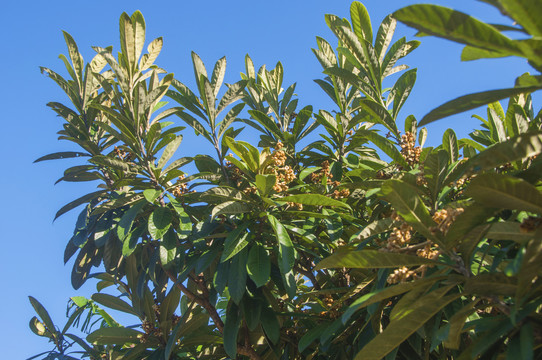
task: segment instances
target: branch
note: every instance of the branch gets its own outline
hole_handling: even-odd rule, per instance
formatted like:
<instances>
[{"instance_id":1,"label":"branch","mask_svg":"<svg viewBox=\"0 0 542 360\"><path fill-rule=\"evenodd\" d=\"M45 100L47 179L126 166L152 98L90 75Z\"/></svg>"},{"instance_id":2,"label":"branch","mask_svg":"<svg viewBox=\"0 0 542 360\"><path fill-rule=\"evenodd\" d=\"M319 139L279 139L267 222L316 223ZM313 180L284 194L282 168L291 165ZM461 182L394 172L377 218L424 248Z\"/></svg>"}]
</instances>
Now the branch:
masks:
<instances>
[{"instance_id":1,"label":"branch","mask_svg":"<svg viewBox=\"0 0 542 360\"><path fill-rule=\"evenodd\" d=\"M210 303L208 299L199 297L193 293L181 283L178 283L176 276L162 266L163 269L169 278L190 300L194 301L208 312L215 325L221 334L223 332L224 324L217 311L215 307Z\"/></svg>"}]
</instances>

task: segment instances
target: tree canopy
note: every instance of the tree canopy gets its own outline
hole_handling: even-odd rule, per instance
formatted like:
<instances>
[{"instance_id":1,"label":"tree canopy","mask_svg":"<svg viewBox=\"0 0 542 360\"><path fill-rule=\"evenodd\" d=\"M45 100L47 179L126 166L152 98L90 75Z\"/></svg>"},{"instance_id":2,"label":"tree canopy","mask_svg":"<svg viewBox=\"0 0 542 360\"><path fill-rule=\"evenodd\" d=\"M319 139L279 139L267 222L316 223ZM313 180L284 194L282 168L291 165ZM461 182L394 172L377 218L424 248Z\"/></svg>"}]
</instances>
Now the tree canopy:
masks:
<instances>
[{"instance_id":1,"label":"tree canopy","mask_svg":"<svg viewBox=\"0 0 542 360\"><path fill-rule=\"evenodd\" d=\"M514 25L488 24L463 13L436 5L411 5L392 13L373 29L368 11L361 2L352 2L349 20L326 14L325 21L337 39L331 41L318 37L314 54L322 66L323 77L315 81L335 104L335 108L299 107L294 84L283 84L284 70L280 62L273 68L257 67L247 54L244 72L234 84L225 84L226 58L222 58L209 68L194 51L192 57L196 88L191 89L157 65L163 42L161 37L147 42L144 16L138 11L120 16L120 49L94 47L96 57L86 63L71 35L63 32L69 55L62 55L68 78L46 67L40 70L65 91L69 105L51 101L48 105L64 122L58 138L74 143L80 150L48 154L35 161L79 158L82 164L66 169L60 181L74 182L91 181L97 188L60 208L54 218L82 207L64 254L65 263L75 258L70 282L76 290L89 280L97 283L95 295L70 298L67 324L57 327L39 300L29 297L37 315L30 320L30 330L54 343L53 349L37 356L46 359L395 359L490 358L531 359L542 356L542 225L542 111L536 111L530 94L542 88L542 8L533 0L485 0L513 20ZM519 74L514 87L466 95L431 110L420 120L401 111L416 82L416 71L403 63L421 42L393 37L397 20L420 31L419 35L440 37L464 44L462 60L514 56L526 59L536 74ZM460 140L452 128L445 132L440 146L424 147L428 132L424 125L485 105L487 117L477 116L481 127ZM183 156L183 137L195 134L215 155ZM237 137L249 126L260 138L244 142ZM120 324L111 309L128 314L131 322ZM506 35L511 31L521 34L519 40Z\"/></svg>"}]
</instances>

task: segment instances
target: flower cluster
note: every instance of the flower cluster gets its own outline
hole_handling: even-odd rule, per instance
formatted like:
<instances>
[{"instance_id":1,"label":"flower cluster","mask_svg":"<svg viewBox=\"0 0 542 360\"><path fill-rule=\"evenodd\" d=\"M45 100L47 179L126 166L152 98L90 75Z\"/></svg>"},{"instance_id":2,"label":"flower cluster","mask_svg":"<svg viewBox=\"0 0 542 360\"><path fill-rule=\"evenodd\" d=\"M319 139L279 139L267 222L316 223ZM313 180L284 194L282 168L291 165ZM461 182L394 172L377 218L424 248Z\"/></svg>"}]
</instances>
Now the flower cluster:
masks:
<instances>
[{"instance_id":1,"label":"flower cluster","mask_svg":"<svg viewBox=\"0 0 542 360\"><path fill-rule=\"evenodd\" d=\"M412 237L411 233L412 229L407 223L403 223L399 228L394 227L388 239L387 246L386 246L388 250L391 250L399 248L409 243Z\"/></svg>"},{"instance_id":2,"label":"flower cluster","mask_svg":"<svg viewBox=\"0 0 542 360\"><path fill-rule=\"evenodd\" d=\"M410 278L414 277L416 276L416 272L407 268L406 266L401 267L401 268L394 270L394 272L388 276L387 281L390 284L396 284L400 282L404 282Z\"/></svg>"},{"instance_id":3,"label":"flower cluster","mask_svg":"<svg viewBox=\"0 0 542 360\"><path fill-rule=\"evenodd\" d=\"M335 199L342 199L348 197L350 194L350 190L348 189L342 189L340 190L334 190L332 197Z\"/></svg>"},{"instance_id":4,"label":"flower cluster","mask_svg":"<svg viewBox=\"0 0 542 360\"><path fill-rule=\"evenodd\" d=\"M175 187L171 190L171 192L175 197L179 197L189 192L188 189L186 182L183 182L183 179L185 179L185 175L182 175L178 177L178 180Z\"/></svg>"},{"instance_id":5,"label":"flower cluster","mask_svg":"<svg viewBox=\"0 0 542 360\"><path fill-rule=\"evenodd\" d=\"M438 230L445 235L448 231L450 227L459 215L464 212L464 208L451 208L447 209L442 209L435 212L432 218L437 223L437 227L431 227L430 230L435 234Z\"/></svg>"},{"instance_id":6,"label":"flower cluster","mask_svg":"<svg viewBox=\"0 0 542 360\"><path fill-rule=\"evenodd\" d=\"M328 160L326 160L322 162L321 166L321 170L316 172L312 173L310 177L311 182L317 184L321 183L321 181L325 176L327 179L327 183L331 185L333 176L330 172L330 164Z\"/></svg>"},{"instance_id":7,"label":"flower cluster","mask_svg":"<svg viewBox=\"0 0 542 360\"><path fill-rule=\"evenodd\" d=\"M401 145L401 153L409 165L413 165L418 163L422 150L422 148L418 146L416 148L415 143L416 137L412 132L407 132L401 136L400 147Z\"/></svg>"},{"instance_id":8,"label":"flower cluster","mask_svg":"<svg viewBox=\"0 0 542 360\"><path fill-rule=\"evenodd\" d=\"M540 217L528 216L530 217L525 218L520 225L520 230L522 233L526 233L534 231L539 227L542 225L542 218Z\"/></svg>"},{"instance_id":9,"label":"flower cluster","mask_svg":"<svg viewBox=\"0 0 542 360\"><path fill-rule=\"evenodd\" d=\"M121 160L126 161L130 161L132 158L132 153L123 149L123 148L115 146L114 149L115 155Z\"/></svg>"}]
</instances>

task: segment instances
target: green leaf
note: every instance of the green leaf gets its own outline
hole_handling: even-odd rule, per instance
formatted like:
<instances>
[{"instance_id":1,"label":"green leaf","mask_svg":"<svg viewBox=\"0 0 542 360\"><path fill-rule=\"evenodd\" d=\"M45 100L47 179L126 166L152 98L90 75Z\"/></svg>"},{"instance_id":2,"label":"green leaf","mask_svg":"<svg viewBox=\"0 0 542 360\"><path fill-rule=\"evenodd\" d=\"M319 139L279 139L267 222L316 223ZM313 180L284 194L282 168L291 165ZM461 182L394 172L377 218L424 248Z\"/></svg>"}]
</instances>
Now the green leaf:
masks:
<instances>
[{"instance_id":1,"label":"green leaf","mask_svg":"<svg viewBox=\"0 0 542 360\"><path fill-rule=\"evenodd\" d=\"M249 232L246 231L248 226L249 226L249 222L245 222L237 227L229 233L224 242L224 249L221 257L220 262L224 262L228 260L245 248L248 244L247 237L248 239Z\"/></svg>"},{"instance_id":2,"label":"green leaf","mask_svg":"<svg viewBox=\"0 0 542 360\"><path fill-rule=\"evenodd\" d=\"M271 266L270 257L266 249L262 245L256 244L252 246L249 252L247 262L247 272L250 277L257 287L264 286L268 281L270 277Z\"/></svg>"},{"instance_id":3,"label":"green leaf","mask_svg":"<svg viewBox=\"0 0 542 360\"><path fill-rule=\"evenodd\" d=\"M141 58L139 67L141 72L151 67L161 51L163 44L163 40L161 36L155 39L148 45L147 50L148 54L146 54Z\"/></svg>"},{"instance_id":4,"label":"green leaf","mask_svg":"<svg viewBox=\"0 0 542 360\"><path fill-rule=\"evenodd\" d=\"M446 287L435 290L424 296L418 299L415 306L410 311L405 313L400 317L391 322L383 331L374 338L356 355L355 360L380 360L402 343L419 328L428 321L438 312L450 303L461 296L458 294L444 296L450 287Z\"/></svg>"},{"instance_id":5,"label":"green leaf","mask_svg":"<svg viewBox=\"0 0 542 360\"><path fill-rule=\"evenodd\" d=\"M228 137L225 137L223 140L230 149L246 164L251 171L257 172L260 164L260 154L258 150L252 145L246 142L238 141Z\"/></svg>"},{"instance_id":6,"label":"green leaf","mask_svg":"<svg viewBox=\"0 0 542 360\"><path fill-rule=\"evenodd\" d=\"M432 203L436 204L440 193L444 185L444 180L446 176L448 168L449 154L446 150L438 150L437 152L433 151L429 154L424 162L424 176L427 182L427 186L431 195Z\"/></svg>"},{"instance_id":7,"label":"green leaf","mask_svg":"<svg viewBox=\"0 0 542 360\"><path fill-rule=\"evenodd\" d=\"M217 215L224 214L240 214L250 212L255 209L254 208L244 203L237 201L227 201L214 207L211 214L212 218L216 217Z\"/></svg>"},{"instance_id":8,"label":"green leaf","mask_svg":"<svg viewBox=\"0 0 542 360\"><path fill-rule=\"evenodd\" d=\"M504 221L506 222L497 222L492 224L486 235L487 239L498 240L512 240L520 243L524 243L533 238L533 233L526 233L522 232L520 223L516 222Z\"/></svg>"},{"instance_id":9,"label":"green leaf","mask_svg":"<svg viewBox=\"0 0 542 360\"><path fill-rule=\"evenodd\" d=\"M372 142L394 161L405 169L409 169L410 167L402 155L391 141L384 137L379 135L373 131L365 130L358 130L356 133L356 137L370 140Z\"/></svg>"},{"instance_id":10,"label":"green leaf","mask_svg":"<svg viewBox=\"0 0 542 360\"><path fill-rule=\"evenodd\" d=\"M397 137L399 137L397 126L394 119L390 113L383 105L369 99L360 100L359 104L362 109L368 113L371 117L371 122L384 125L393 134Z\"/></svg>"},{"instance_id":11,"label":"green leaf","mask_svg":"<svg viewBox=\"0 0 542 360\"><path fill-rule=\"evenodd\" d=\"M443 133L442 145L444 149L445 149L449 156L449 164L453 163L458 160L459 156L459 148L456 135L453 129L448 129Z\"/></svg>"},{"instance_id":12,"label":"green leaf","mask_svg":"<svg viewBox=\"0 0 542 360\"><path fill-rule=\"evenodd\" d=\"M375 41L375 52L378 57L381 64L393 37L395 30L397 21L389 14L382 22L378 30Z\"/></svg>"},{"instance_id":13,"label":"green leaf","mask_svg":"<svg viewBox=\"0 0 542 360\"><path fill-rule=\"evenodd\" d=\"M298 348L299 352L303 352L308 346L322 335L329 327L330 326L329 322L326 322L319 325L308 330L299 341Z\"/></svg>"},{"instance_id":14,"label":"green leaf","mask_svg":"<svg viewBox=\"0 0 542 360\"><path fill-rule=\"evenodd\" d=\"M417 193L415 188L408 184L399 180L392 179L384 182L381 189L383 195L393 206L399 215L415 229L429 239L438 241L429 229L434 223L430 214L423 201Z\"/></svg>"},{"instance_id":15,"label":"green leaf","mask_svg":"<svg viewBox=\"0 0 542 360\"><path fill-rule=\"evenodd\" d=\"M364 5L357 1L355 1L351 4L350 11L354 33L359 37L360 41L365 40L372 44L373 36L370 17L368 12Z\"/></svg>"},{"instance_id":16,"label":"green leaf","mask_svg":"<svg viewBox=\"0 0 542 360\"><path fill-rule=\"evenodd\" d=\"M542 11L540 7L540 3L536 0L499 0L499 5L502 6L506 13L522 26L531 35L535 37L542 37L542 23L540 19L542 19Z\"/></svg>"},{"instance_id":17,"label":"green leaf","mask_svg":"<svg viewBox=\"0 0 542 360\"><path fill-rule=\"evenodd\" d=\"M45 326L42 322L38 320L38 318L34 316L35 317L32 317L29 323L30 328L33 333L39 336L51 338L52 337L51 333L49 333Z\"/></svg>"},{"instance_id":18,"label":"green leaf","mask_svg":"<svg viewBox=\"0 0 542 360\"><path fill-rule=\"evenodd\" d=\"M130 305L126 302L119 298L115 296L103 293L94 293L91 298L95 301L109 308L120 311L137 316L139 316L138 312Z\"/></svg>"},{"instance_id":19,"label":"green leaf","mask_svg":"<svg viewBox=\"0 0 542 360\"><path fill-rule=\"evenodd\" d=\"M509 163L536 155L542 152L542 132L536 133L525 133L510 139L504 142L498 143L477 154L477 155L469 159L465 165L466 172L477 172L497 167ZM453 181L457 179L449 179Z\"/></svg>"},{"instance_id":20,"label":"green leaf","mask_svg":"<svg viewBox=\"0 0 542 360\"><path fill-rule=\"evenodd\" d=\"M237 255L232 258L228 276L228 288L231 298L236 304L240 303L246 290L247 274L246 264L247 262L247 254L248 252L246 248L243 248Z\"/></svg>"},{"instance_id":21,"label":"green leaf","mask_svg":"<svg viewBox=\"0 0 542 360\"><path fill-rule=\"evenodd\" d=\"M166 164L171 158L177 150L183 138L180 134L170 142L169 143L164 150L158 162L157 167L158 168L163 168Z\"/></svg>"},{"instance_id":22,"label":"green leaf","mask_svg":"<svg viewBox=\"0 0 542 360\"><path fill-rule=\"evenodd\" d=\"M432 110L421 120L419 125L423 126L442 118L474 109L478 107L521 94L531 93L537 90L542 89L542 85L533 86L519 87L481 92L462 96L448 102Z\"/></svg>"},{"instance_id":23,"label":"green leaf","mask_svg":"<svg viewBox=\"0 0 542 360\"><path fill-rule=\"evenodd\" d=\"M450 325L449 334L447 338L443 343L445 347L452 349L459 349L460 343L460 338L466 321L470 315L476 311L475 307L478 301L473 301L468 303L464 306L458 311L456 311L449 321Z\"/></svg>"},{"instance_id":24,"label":"green leaf","mask_svg":"<svg viewBox=\"0 0 542 360\"><path fill-rule=\"evenodd\" d=\"M173 217L171 211L164 207L157 207L149 217L148 224L148 230L152 238L156 240L161 239L168 230L170 228Z\"/></svg>"},{"instance_id":25,"label":"green leaf","mask_svg":"<svg viewBox=\"0 0 542 360\"><path fill-rule=\"evenodd\" d=\"M41 157L35 160L34 163L49 160L64 159L69 158L84 157L88 157L89 155L90 154L79 152L57 152L55 153L49 154Z\"/></svg>"},{"instance_id":26,"label":"green leaf","mask_svg":"<svg viewBox=\"0 0 542 360\"><path fill-rule=\"evenodd\" d=\"M402 107L410 94L415 83L417 75L417 69L412 69L402 74L395 84L390 92L390 95L393 99L393 105L392 116L395 120L397 118L399 111ZM410 131L410 129L405 129L405 131Z\"/></svg>"},{"instance_id":27,"label":"green leaf","mask_svg":"<svg viewBox=\"0 0 542 360\"><path fill-rule=\"evenodd\" d=\"M226 312L226 318L224 326L224 350L232 359L236 359L237 349L237 339L240 323L242 319L242 316L240 316L240 310L236 304L230 301L228 308Z\"/></svg>"},{"instance_id":28,"label":"green leaf","mask_svg":"<svg viewBox=\"0 0 542 360\"><path fill-rule=\"evenodd\" d=\"M29 300L34 309L43 322L43 324L50 333L53 334L57 331L52 320L49 314L40 302L33 297L29 295Z\"/></svg>"},{"instance_id":29,"label":"green leaf","mask_svg":"<svg viewBox=\"0 0 542 360\"><path fill-rule=\"evenodd\" d=\"M351 209L349 205L338 200L336 200L326 196L318 194L299 194L297 195L292 195L281 198L280 197L280 201L299 203L299 204L315 206L335 206L345 208L350 210Z\"/></svg>"},{"instance_id":30,"label":"green leaf","mask_svg":"<svg viewBox=\"0 0 542 360\"><path fill-rule=\"evenodd\" d=\"M516 43L507 37L503 35L491 25L484 23L464 13L448 8L436 5L419 4L421 5L413 5L402 8L392 14L398 20L421 31L425 34L433 35L464 44L482 48L506 53L510 55L522 56L523 54Z\"/></svg>"},{"instance_id":31,"label":"green leaf","mask_svg":"<svg viewBox=\"0 0 542 360\"><path fill-rule=\"evenodd\" d=\"M483 174L479 175L472 180L467 188L466 195L471 197L480 203L489 207L511 209L528 211L542 214L542 195L533 185L522 179L507 175L494 173L492 174Z\"/></svg>"},{"instance_id":32,"label":"green leaf","mask_svg":"<svg viewBox=\"0 0 542 360\"><path fill-rule=\"evenodd\" d=\"M317 270L328 268L340 268L344 267L349 268L397 268L403 266L411 266L427 264L435 264L438 262L424 258L412 255L384 252L376 250L363 250L359 251L346 250L342 251L338 251L332 255L320 261L314 269Z\"/></svg>"},{"instance_id":33,"label":"green leaf","mask_svg":"<svg viewBox=\"0 0 542 360\"><path fill-rule=\"evenodd\" d=\"M136 330L128 328L120 327L105 327L96 330L87 336L86 340L92 344L101 345L111 345L138 344L140 341L140 339L144 334Z\"/></svg>"},{"instance_id":34,"label":"green leaf","mask_svg":"<svg viewBox=\"0 0 542 360\"><path fill-rule=\"evenodd\" d=\"M133 223L135 219L140 211L147 203L143 201L139 201L132 205L129 210L125 212L118 224L117 229L117 235L120 241L124 242L126 238L129 234Z\"/></svg>"},{"instance_id":35,"label":"green leaf","mask_svg":"<svg viewBox=\"0 0 542 360\"><path fill-rule=\"evenodd\" d=\"M279 260L278 264L280 270L283 275L288 273L293 268L295 261L295 257L296 251L284 225L277 220L273 215L268 214L267 216L270 223L274 231L276 237L279 244Z\"/></svg>"},{"instance_id":36,"label":"green leaf","mask_svg":"<svg viewBox=\"0 0 542 360\"><path fill-rule=\"evenodd\" d=\"M429 277L415 281L402 283L382 288L364 295L353 302L344 313L342 317L343 323L346 323L353 314L360 309L382 301L405 293L419 287L424 287L429 283L433 283L446 278L444 277Z\"/></svg>"},{"instance_id":37,"label":"green leaf","mask_svg":"<svg viewBox=\"0 0 542 360\"><path fill-rule=\"evenodd\" d=\"M83 196L63 206L56 214L54 220L55 220L62 215L67 212L85 203L87 203L96 198L106 193L106 191L105 190L101 190Z\"/></svg>"},{"instance_id":38,"label":"green leaf","mask_svg":"<svg viewBox=\"0 0 542 360\"><path fill-rule=\"evenodd\" d=\"M256 185L259 191L262 196L267 196L272 190L272 189L276 182L276 175L272 174L267 174L263 175L257 174L256 177Z\"/></svg>"},{"instance_id":39,"label":"green leaf","mask_svg":"<svg viewBox=\"0 0 542 360\"><path fill-rule=\"evenodd\" d=\"M262 308L260 316L260 320L263 329L270 341L274 344L278 342L280 335L280 325L276 316L272 309L268 308Z\"/></svg>"}]
</instances>

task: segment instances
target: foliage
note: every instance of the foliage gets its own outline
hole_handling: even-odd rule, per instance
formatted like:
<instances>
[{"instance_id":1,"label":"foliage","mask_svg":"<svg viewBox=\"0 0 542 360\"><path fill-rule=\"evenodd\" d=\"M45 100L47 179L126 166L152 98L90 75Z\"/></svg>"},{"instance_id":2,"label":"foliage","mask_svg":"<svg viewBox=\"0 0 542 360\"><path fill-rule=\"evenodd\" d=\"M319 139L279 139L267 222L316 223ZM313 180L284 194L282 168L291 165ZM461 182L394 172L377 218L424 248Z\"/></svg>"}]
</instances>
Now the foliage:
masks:
<instances>
[{"instance_id":1,"label":"foliage","mask_svg":"<svg viewBox=\"0 0 542 360\"><path fill-rule=\"evenodd\" d=\"M73 297L67 324L59 331L39 301L29 298L38 315L29 322L33 332L54 342L54 350L41 354L46 359L74 359L74 355L94 359L214 359L233 358L270 359L433 359L512 358L531 359L542 355L542 266L542 169L542 114L534 111L530 93L542 87L539 75L521 74L513 88L464 96L433 110L418 124L414 117L400 113L416 81L416 71L398 62L418 47L419 41L392 40L397 19L420 30L423 35L435 35L465 44L463 60L514 55L526 58L536 71L541 72L542 11L533 0L486 0L514 20L515 26L489 25L457 11L433 5L410 5L385 18L375 33L364 5L353 2L349 21L330 14L324 19L338 40L336 48L320 37L314 51L326 77L315 81L337 106L333 109L298 108L294 84L282 90L284 68L280 62L270 71L263 65L257 72L248 54L241 80L222 89L226 68L225 57L216 62L210 76L199 55L192 53L197 88L195 92L154 63L162 47L161 37L150 42L144 55L145 23L140 12L120 18L121 51L114 58L112 48L95 47L96 57L85 64L71 35L64 33L70 58L63 57L70 80L46 68L41 69L65 91L73 105L47 104L65 121L59 139L74 142L81 151L49 154L36 161L81 157L83 164L67 169L60 181L98 181L98 189L60 208L56 217L83 205L65 254L65 262L75 257L71 284L77 289L90 278L97 279L97 292L89 299ZM445 132L440 147L423 148L428 131L420 125L485 104L488 118L478 117L482 128L459 140L452 128ZM178 157L184 127L174 125L177 117L210 143L217 156ZM242 122L261 134L258 145L236 139L245 127L234 127ZM133 323L122 326L101 307L132 315ZM512 41L502 32L514 30L529 38ZM89 333L85 339L67 331L76 326ZM509 98L506 111L497 101ZM313 141L300 150L301 139ZM310 136L318 128L320 138Z\"/></svg>"}]
</instances>

